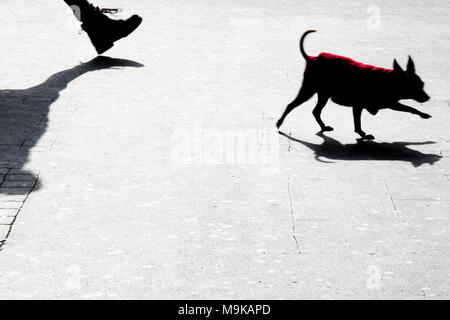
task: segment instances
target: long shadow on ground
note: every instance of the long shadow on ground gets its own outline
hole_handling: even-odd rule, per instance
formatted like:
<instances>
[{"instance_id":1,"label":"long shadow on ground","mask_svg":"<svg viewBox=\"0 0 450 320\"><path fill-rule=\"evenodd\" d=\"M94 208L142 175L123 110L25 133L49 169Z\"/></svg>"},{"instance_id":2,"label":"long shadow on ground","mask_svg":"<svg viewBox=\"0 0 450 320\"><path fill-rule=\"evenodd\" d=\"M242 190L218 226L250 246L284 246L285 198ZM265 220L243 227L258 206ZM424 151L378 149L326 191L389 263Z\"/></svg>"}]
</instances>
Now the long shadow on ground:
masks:
<instances>
[{"instance_id":1,"label":"long shadow on ground","mask_svg":"<svg viewBox=\"0 0 450 320\"><path fill-rule=\"evenodd\" d=\"M53 75L44 82L31 88L20 90L0 90L0 194L28 194L32 188L38 188L36 174L22 169L28 160L29 153L47 129L49 108L58 98L61 91L65 89L70 82L87 72L117 67L142 67L143 65L134 61L100 56L90 61L76 66L70 69L59 72Z\"/></svg>"},{"instance_id":2,"label":"long shadow on ground","mask_svg":"<svg viewBox=\"0 0 450 320\"><path fill-rule=\"evenodd\" d=\"M294 138L282 132L279 133L292 141L297 142L311 149L314 153L316 160L323 162L329 162L322 159L337 160L367 160L390 161L401 161L410 162L414 167L418 167L426 163L432 165L443 157L436 154L427 154L407 147L411 145L424 145L435 143L431 141L419 142L404 142L380 143L373 141L363 141L352 144L343 144L336 140L320 132L316 134L324 140L321 144L316 144Z\"/></svg>"}]
</instances>

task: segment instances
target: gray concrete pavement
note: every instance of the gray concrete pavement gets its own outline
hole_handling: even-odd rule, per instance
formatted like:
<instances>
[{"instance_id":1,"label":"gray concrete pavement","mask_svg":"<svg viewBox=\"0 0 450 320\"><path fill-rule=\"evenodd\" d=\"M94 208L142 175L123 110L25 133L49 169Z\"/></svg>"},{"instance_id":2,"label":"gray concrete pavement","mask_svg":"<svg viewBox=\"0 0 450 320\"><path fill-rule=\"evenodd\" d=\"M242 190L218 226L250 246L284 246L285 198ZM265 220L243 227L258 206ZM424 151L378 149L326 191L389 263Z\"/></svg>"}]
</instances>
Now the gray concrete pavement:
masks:
<instances>
[{"instance_id":1,"label":"gray concrete pavement","mask_svg":"<svg viewBox=\"0 0 450 320\"><path fill-rule=\"evenodd\" d=\"M450 45L449 5L439 2L408 1L397 4L391 1L334 3L309 1L257 1L250 5L238 0L216 1L97 1L100 5L123 8L122 17L139 12L145 21L136 33L116 45L107 55L124 61L88 62L96 55L85 34L79 34L73 18L63 2L53 1L25 6L23 1L2 0L0 5L5 25L0 31L3 42L0 51L0 125L0 238L6 238L0 250L0 298L252 298L256 299L347 298L449 298L450 137L448 127L450 116L448 60ZM312 55L325 51L349 56L363 62L390 68L394 57L404 66L411 55L432 99L424 105L409 103L434 116L429 120L390 111L363 115L363 128L376 136L376 142L357 146L350 110L331 103L324 109L323 118L336 130L321 137L311 113L315 97L290 114L282 128L287 137L274 132L274 125L287 103L294 98L301 81L304 62L298 50L298 39L304 30L313 28L320 31L306 39L305 48ZM246 138L243 145L233 144L233 135Z\"/></svg>"}]
</instances>

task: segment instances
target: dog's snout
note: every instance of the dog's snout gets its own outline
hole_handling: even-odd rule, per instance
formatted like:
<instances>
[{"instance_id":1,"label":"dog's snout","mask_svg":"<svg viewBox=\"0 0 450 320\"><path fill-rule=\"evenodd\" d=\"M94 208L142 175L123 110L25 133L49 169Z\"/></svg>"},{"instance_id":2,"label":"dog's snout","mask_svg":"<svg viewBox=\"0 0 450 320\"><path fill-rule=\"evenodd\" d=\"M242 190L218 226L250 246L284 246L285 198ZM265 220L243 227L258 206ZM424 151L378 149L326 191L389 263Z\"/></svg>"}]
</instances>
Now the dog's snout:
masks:
<instances>
[{"instance_id":1,"label":"dog's snout","mask_svg":"<svg viewBox=\"0 0 450 320\"><path fill-rule=\"evenodd\" d=\"M426 93L423 91L418 95L416 100L420 103L423 103L428 101L429 99L430 101L430 96Z\"/></svg>"},{"instance_id":2,"label":"dog's snout","mask_svg":"<svg viewBox=\"0 0 450 320\"><path fill-rule=\"evenodd\" d=\"M429 99L430 101L430 96L425 93L424 93L422 97L420 98L422 98L420 102L423 103L428 101Z\"/></svg>"}]
</instances>

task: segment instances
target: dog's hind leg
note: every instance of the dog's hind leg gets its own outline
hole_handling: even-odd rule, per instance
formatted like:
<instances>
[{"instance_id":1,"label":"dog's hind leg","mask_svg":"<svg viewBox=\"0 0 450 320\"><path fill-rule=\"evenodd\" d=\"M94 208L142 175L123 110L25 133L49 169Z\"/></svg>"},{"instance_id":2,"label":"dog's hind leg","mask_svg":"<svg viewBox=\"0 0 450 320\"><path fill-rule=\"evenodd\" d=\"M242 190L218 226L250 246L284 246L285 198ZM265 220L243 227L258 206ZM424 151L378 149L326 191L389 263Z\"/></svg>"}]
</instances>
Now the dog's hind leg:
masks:
<instances>
[{"instance_id":1,"label":"dog's hind leg","mask_svg":"<svg viewBox=\"0 0 450 320\"><path fill-rule=\"evenodd\" d=\"M368 136L361 128L361 116L363 108L357 107L353 107L353 114L354 122L355 132L359 134L363 140L373 140L374 138L374 136L369 134Z\"/></svg>"},{"instance_id":2,"label":"dog's hind leg","mask_svg":"<svg viewBox=\"0 0 450 320\"><path fill-rule=\"evenodd\" d=\"M325 125L321 118L321 113L327 102L329 98L327 96L319 94L317 103L314 109L313 110L313 114L316 120L320 126L322 132L327 131L331 131L335 130L331 127Z\"/></svg>"},{"instance_id":3,"label":"dog's hind leg","mask_svg":"<svg viewBox=\"0 0 450 320\"><path fill-rule=\"evenodd\" d=\"M292 110L308 100L313 96L315 92L312 90L308 89L307 90L305 86L302 86L296 98L290 103L289 103L281 117L277 122L277 128L279 128L282 124L285 118Z\"/></svg>"}]
</instances>

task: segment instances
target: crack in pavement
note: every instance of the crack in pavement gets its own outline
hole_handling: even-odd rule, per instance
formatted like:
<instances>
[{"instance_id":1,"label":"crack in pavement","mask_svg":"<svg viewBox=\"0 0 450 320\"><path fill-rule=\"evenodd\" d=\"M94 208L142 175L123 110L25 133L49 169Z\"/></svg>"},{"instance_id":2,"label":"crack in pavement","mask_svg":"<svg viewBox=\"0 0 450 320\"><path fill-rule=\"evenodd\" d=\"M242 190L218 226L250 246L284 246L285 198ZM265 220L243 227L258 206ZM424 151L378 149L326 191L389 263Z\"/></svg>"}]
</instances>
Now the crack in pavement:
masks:
<instances>
[{"instance_id":1,"label":"crack in pavement","mask_svg":"<svg viewBox=\"0 0 450 320\"><path fill-rule=\"evenodd\" d=\"M292 148L291 143L291 139L288 139L288 150L286 151L290 152ZM289 137L291 137L291 128L289 131Z\"/></svg>"},{"instance_id":2,"label":"crack in pavement","mask_svg":"<svg viewBox=\"0 0 450 320\"><path fill-rule=\"evenodd\" d=\"M291 194L290 189L290 178L288 175L288 183L287 188L288 186L288 192L291 210L292 229L292 236L296 244L297 252L297 254L301 254L301 250L300 249L298 240L296 236L296 228L294 215L294 211Z\"/></svg>"},{"instance_id":3,"label":"crack in pavement","mask_svg":"<svg viewBox=\"0 0 450 320\"><path fill-rule=\"evenodd\" d=\"M21 211L26 201L31 193L35 188L38 182L39 178L39 174L37 174L31 186L25 195L24 199L21 201L5 201L8 202L12 202L12 203L16 202L20 203L18 207L11 210L15 210L15 213L10 216L6 214L6 217L11 217L11 222L7 223L1 225L8 227L5 229L7 229L6 234L0 238L0 251L2 251L4 246L12 231L13 226L17 219L17 218ZM8 169L7 173L4 176L1 182L0 181L0 186L4 184L3 183L7 181L6 177L11 173L12 169ZM12 180L15 181L25 181L23 180ZM24 180L27 181L29 180Z\"/></svg>"},{"instance_id":4,"label":"crack in pavement","mask_svg":"<svg viewBox=\"0 0 450 320\"><path fill-rule=\"evenodd\" d=\"M261 115L262 113L262 126L259 144L259 154L261 154L263 147L264 135L265 137L264 129L265 115L262 111Z\"/></svg>"},{"instance_id":5,"label":"crack in pavement","mask_svg":"<svg viewBox=\"0 0 450 320\"><path fill-rule=\"evenodd\" d=\"M11 170L12 169L8 169L3 175L3 176L0 182L0 186L5 182L6 178L6 177L9 173Z\"/></svg>"},{"instance_id":6,"label":"crack in pavement","mask_svg":"<svg viewBox=\"0 0 450 320\"><path fill-rule=\"evenodd\" d=\"M395 202L393 198L389 188L386 182L384 180L384 184L390 198L394 210L397 214L398 216L397 206L396 208Z\"/></svg>"}]
</instances>

